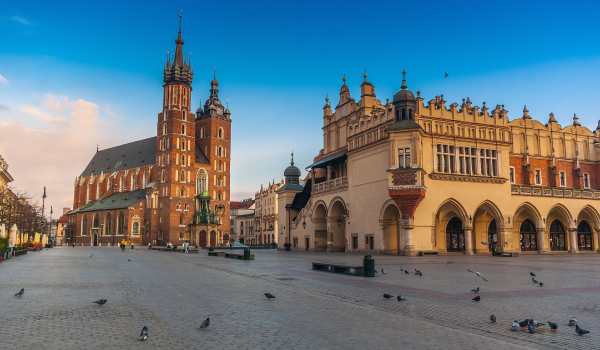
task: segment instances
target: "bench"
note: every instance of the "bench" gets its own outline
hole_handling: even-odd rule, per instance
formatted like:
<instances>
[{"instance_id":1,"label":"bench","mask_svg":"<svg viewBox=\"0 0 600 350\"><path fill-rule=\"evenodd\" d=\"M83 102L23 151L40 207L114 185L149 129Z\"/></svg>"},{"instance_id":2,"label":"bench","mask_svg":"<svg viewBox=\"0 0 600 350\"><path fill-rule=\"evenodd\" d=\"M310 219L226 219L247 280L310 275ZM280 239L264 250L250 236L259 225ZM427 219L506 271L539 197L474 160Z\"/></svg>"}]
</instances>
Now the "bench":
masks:
<instances>
[{"instance_id":1,"label":"bench","mask_svg":"<svg viewBox=\"0 0 600 350\"><path fill-rule=\"evenodd\" d=\"M495 256L510 257L518 257L518 252L497 252L495 255Z\"/></svg>"},{"instance_id":2,"label":"bench","mask_svg":"<svg viewBox=\"0 0 600 350\"><path fill-rule=\"evenodd\" d=\"M419 256L430 255L439 255L439 252L436 250L425 250L423 251L419 251Z\"/></svg>"},{"instance_id":3,"label":"bench","mask_svg":"<svg viewBox=\"0 0 600 350\"><path fill-rule=\"evenodd\" d=\"M318 270L339 273L352 274L356 276L364 276L364 266L356 266L341 264L321 262L312 262L312 270Z\"/></svg>"},{"instance_id":4,"label":"bench","mask_svg":"<svg viewBox=\"0 0 600 350\"><path fill-rule=\"evenodd\" d=\"M239 259L244 260L244 254L232 253L224 252L220 252L218 253L223 253L226 258L228 258ZM250 254L250 260L254 260L254 254Z\"/></svg>"},{"instance_id":5,"label":"bench","mask_svg":"<svg viewBox=\"0 0 600 350\"><path fill-rule=\"evenodd\" d=\"M225 252L217 251L208 251L208 256L224 256Z\"/></svg>"}]
</instances>

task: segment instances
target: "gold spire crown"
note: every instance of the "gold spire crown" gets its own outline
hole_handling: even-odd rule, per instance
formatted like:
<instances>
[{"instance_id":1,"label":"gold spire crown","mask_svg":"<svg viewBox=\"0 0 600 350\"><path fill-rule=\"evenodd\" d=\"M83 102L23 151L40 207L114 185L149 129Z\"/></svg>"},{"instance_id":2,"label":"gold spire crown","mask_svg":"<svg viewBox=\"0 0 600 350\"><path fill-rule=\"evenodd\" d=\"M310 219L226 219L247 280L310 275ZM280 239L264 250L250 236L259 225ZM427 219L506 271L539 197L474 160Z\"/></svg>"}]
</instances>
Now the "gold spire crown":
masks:
<instances>
[{"instance_id":1,"label":"gold spire crown","mask_svg":"<svg viewBox=\"0 0 600 350\"><path fill-rule=\"evenodd\" d=\"M365 82L367 80L367 76L366 69L364 71L365 73L363 75Z\"/></svg>"}]
</instances>

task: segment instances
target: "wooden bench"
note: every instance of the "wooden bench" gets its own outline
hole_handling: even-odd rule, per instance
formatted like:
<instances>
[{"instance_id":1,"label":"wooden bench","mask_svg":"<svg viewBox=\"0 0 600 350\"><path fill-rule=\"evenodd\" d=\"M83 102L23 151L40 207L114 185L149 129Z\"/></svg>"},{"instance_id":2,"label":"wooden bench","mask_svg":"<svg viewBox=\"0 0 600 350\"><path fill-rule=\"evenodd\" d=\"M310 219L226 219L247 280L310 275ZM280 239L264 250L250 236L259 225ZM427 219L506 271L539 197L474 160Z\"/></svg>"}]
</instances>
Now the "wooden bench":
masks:
<instances>
[{"instance_id":1,"label":"wooden bench","mask_svg":"<svg viewBox=\"0 0 600 350\"><path fill-rule=\"evenodd\" d=\"M518 252L499 252L494 256L511 257L518 257Z\"/></svg>"},{"instance_id":2,"label":"wooden bench","mask_svg":"<svg viewBox=\"0 0 600 350\"><path fill-rule=\"evenodd\" d=\"M225 252L219 251L208 251L208 256L224 256Z\"/></svg>"},{"instance_id":3,"label":"wooden bench","mask_svg":"<svg viewBox=\"0 0 600 350\"><path fill-rule=\"evenodd\" d=\"M318 270L339 273L352 274L356 276L364 276L364 270L363 266L356 266L341 264L321 262L312 262L312 270Z\"/></svg>"},{"instance_id":4,"label":"wooden bench","mask_svg":"<svg viewBox=\"0 0 600 350\"><path fill-rule=\"evenodd\" d=\"M423 251L419 251L419 256L430 255L439 255L439 252L436 250L425 250Z\"/></svg>"},{"instance_id":5,"label":"wooden bench","mask_svg":"<svg viewBox=\"0 0 600 350\"><path fill-rule=\"evenodd\" d=\"M231 258L244 260L244 254L232 253L224 252L220 252L218 253L223 253L226 258ZM254 260L254 254L250 254L250 260Z\"/></svg>"}]
</instances>

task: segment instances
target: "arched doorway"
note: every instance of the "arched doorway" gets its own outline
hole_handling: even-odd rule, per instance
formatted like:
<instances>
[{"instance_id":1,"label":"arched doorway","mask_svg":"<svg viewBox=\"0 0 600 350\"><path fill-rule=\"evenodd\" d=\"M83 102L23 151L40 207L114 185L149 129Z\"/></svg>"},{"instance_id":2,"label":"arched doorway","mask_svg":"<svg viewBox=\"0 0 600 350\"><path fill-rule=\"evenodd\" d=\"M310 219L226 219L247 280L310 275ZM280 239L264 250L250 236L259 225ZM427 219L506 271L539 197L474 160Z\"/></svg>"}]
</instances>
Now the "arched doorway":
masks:
<instances>
[{"instance_id":1,"label":"arched doorway","mask_svg":"<svg viewBox=\"0 0 600 350\"><path fill-rule=\"evenodd\" d=\"M98 236L96 233L94 236L93 245L96 246L98 245Z\"/></svg>"},{"instance_id":2,"label":"arched doorway","mask_svg":"<svg viewBox=\"0 0 600 350\"><path fill-rule=\"evenodd\" d=\"M207 246L207 233L205 230L201 230L199 234L199 243L198 241L199 246L203 247Z\"/></svg>"},{"instance_id":3,"label":"arched doorway","mask_svg":"<svg viewBox=\"0 0 600 350\"><path fill-rule=\"evenodd\" d=\"M495 219L490 222L490 223L488 227L488 248L490 252L492 251L492 247L496 245L497 245L497 232L496 221Z\"/></svg>"},{"instance_id":4,"label":"arched doorway","mask_svg":"<svg viewBox=\"0 0 600 350\"><path fill-rule=\"evenodd\" d=\"M537 251L537 233L536 228L534 224L530 219L527 219L522 222L520 230L521 248L522 251Z\"/></svg>"},{"instance_id":5,"label":"arched doorway","mask_svg":"<svg viewBox=\"0 0 600 350\"><path fill-rule=\"evenodd\" d=\"M217 244L217 240L216 233L214 230L210 232L210 245L212 246L216 246Z\"/></svg>"},{"instance_id":6,"label":"arched doorway","mask_svg":"<svg viewBox=\"0 0 600 350\"><path fill-rule=\"evenodd\" d=\"M461 220L454 216L448 223L446 229L446 248L448 252L458 252L465 251L465 239L464 232Z\"/></svg>"},{"instance_id":7,"label":"arched doorway","mask_svg":"<svg viewBox=\"0 0 600 350\"><path fill-rule=\"evenodd\" d=\"M550 230L550 246L552 251L566 251L566 236L565 231L563 226L559 220L555 220L551 223Z\"/></svg>"},{"instance_id":8,"label":"arched doorway","mask_svg":"<svg viewBox=\"0 0 600 350\"><path fill-rule=\"evenodd\" d=\"M385 207L380 224L382 229L382 233L384 249L384 254L399 254L403 247L401 243L400 226L398 222L400 218L400 213L395 204L390 203Z\"/></svg>"},{"instance_id":9,"label":"arched doorway","mask_svg":"<svg viewBox=\"0 0 600 350\"><path fill-rule=\"evenodd\" d=\"M578 244L579 250L593 250L592 241L592 234L591 229L589 225L586 221L581 221L578 226L578 230L577 234L578 238Z\"/></svg>"},{"instance_id":10,"label":"arched doorway","mask_svg":"<svg viewBox=\"0 0 600 350\"><path fill-rule=\"evenodd\" d=\"M326 220L327 214L327 210L325 205L322 201L316 205L314 213L312 218L314 229L314 235L313 239L315 251L325 251L327 248L327 224Z\"/></svg>"},{"instance_id":11,"label":"arched doorway","mask_svg":"<svg viewBox=\"0 0 600 350\"><path fill-rule=\"evenodd\" d=\"M335 252L342 252L346 249L345 226L346 225L345 212L344 204L338 199L331 207L329 211L329 215L327 218L327 220L329 235L327 242L330 251Z\"/></svg>"}]
</instances>

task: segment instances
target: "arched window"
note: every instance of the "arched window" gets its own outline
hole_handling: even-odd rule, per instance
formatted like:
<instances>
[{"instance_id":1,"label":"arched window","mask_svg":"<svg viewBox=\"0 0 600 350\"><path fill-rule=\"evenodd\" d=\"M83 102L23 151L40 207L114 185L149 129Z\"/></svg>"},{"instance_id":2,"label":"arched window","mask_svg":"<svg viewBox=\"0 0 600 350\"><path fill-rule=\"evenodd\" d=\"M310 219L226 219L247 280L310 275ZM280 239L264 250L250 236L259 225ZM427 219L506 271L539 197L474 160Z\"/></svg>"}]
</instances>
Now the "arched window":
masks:
<instances>
[{"instance_id":1,"label":"arched window","mask_svg":"<svg viewBox=\"0 0 600 350\"><path fill-rule=\"evenodd\" d=\"M190 204L186 203L184 208L186 209L184 210L189 210L189 205Z\"/></svg>"},{"instance_id":2,"label":"arched window","mask_svg":"<svg viewBox=\"0 0 600 350\"><path fill-rule=\"evenodd\" d=\"M221 171L222 171L222 161L219 161L218 166L218 170Z\"/></svg>"},{"instance_id":3,"label":"arched window","mask_svg":"<svg viewBox=\"0 0 600 350\"><path fill-rule=\"evenodd\" d=\"M534 224L531 220L527 219L521 224L520 232L521 244L521 250L526 251L537 251L537 233L536 228Z\"/></svg>"},{"instance_id":4,"label":"arched window","mask_svg":"<svg viewBox=\"0 0 600 350\"><path fill-rule=\"evenodd\" d=\"M165 175L165 171L164 168L161 172L161 182L165 182L166 178Z\"/></svg>"},{"instance_id":5,"label":"arched window","mask_svg":"<svg viewBox=\"0 0 600 350\"><path fill-rule=\"evenodd\" d=\"M565 231L563 226L559 220L554 220L550 227L550 245L552 251L566 251L566 238Z\"/></svg>"},{"instance_id":6,"label":"arched window","mask_svg":"<svg viewBox=\"0 0 600 350\"><path fill-rule=\"evenodd\" d=\"M97 212L94 216L93 221L93 226L91 227L95 228L99 228L99 216Z\"/></svg>"},{"instance_id":7,"label":"arched window","mask_svg":"<svg viewBox=\"0 0 600 350\"><path fill-rule=\"evenodd\" d=\"M124 186L124 178L122 175L120 179L119 192L123 192Z\"/></svg>"},{"instance_id":8,"label":"arched window","mask_svg":"<svg viewBox=\"0 0 600 350\"><path fill-rule=\"evenodd\" d=\"M401 112L402 114L401 119L404 120L406 119L406 109L402 108Z\"/></svg>"},{"instance_id":9,"label":"arched window","mask_svg":"<svg viewBox=\"0 0 600 350\"><path fill-rule=\"evenodd\" d=\"M182 118L185 122L186 118L186 112L187 111L183 110L182 114ZM184 105L185 103L185 98L184 100Z\"/></svg>"},{"instance_id":10,"label":"arched window","mask_svg":"<svg viewBox=\"0 0 600 350\"><path fill-rule=\"evenodd\" d=\"M221 186L222 184L222 178L220 175L217 179L217 186Z\"/></svg>"},{"instance_id":11,"label":"arched window","mask_svg":"<svg viewBox=\"0 0 600 350\"><path fill-rule=\"evenodd\" d=\"M593 250L592 241L592 233L589 224L585 221L581 221L578 226L578 246L579 250Z\"/></svg>"},{"instance_id":12,"label":"arched window","mask_svg":"<svg viewBox=\"0 0 600 350\"><path fill-rule=\"evenodd\" d=\"M118 216L117 230L117 234L119 235L123 235L125 231L125 222L124 213L122 212L120 212Z\"/></svg>"},{"instance_id":13,"label":"arched window","mask_svg":"<svg viewBox=\"0 0 600 350\"><path fill-rule=\"evenodd\" d=\"M222 195L221 197L221 193L219 190L218 195L218 199L220 202Z\"/></svg>"},{"instance_id":14,"label":"arched window","mask_svg":"<svg viewBox=\"0 0 600 350\"><path fill-rule=\"evenodd\" d=\"M184 235L183 231L180 231L179 234L179 239L182 240L184 239Z\"/></svg>"},{"instance_id":15,"label":"arched window","mask_svg":"<svg viewBox=\"0 0 600 350\"><path fill-rule=\"evenodd\" d=\"M186 131L185 133L186 128L185 130L185 125L182 125L181 128L181 134L185 135Z\"/></svg>"},{"instance_id":16,"label":"arched window","mask_svg":"<svg viewBox=\"0 0 600 350\"><path fill-rule=\"evenodd\" d=\"M81 234L82 236L87 235L87 215L84 214L82 220L82 227Z\"/></svg>"},{"instance_id":17,"label":"arched window","mask_svg":"<svg viewBox=\"0 0 600 350\"><path fill-rule=\"evenodd\" d=\"M163 124L163 135L166 135L167 133L167 126L166 124L167 123Z\"/></svg>"},{"instance_id":18,"label":"arched window","mask_svg":"<svg viewBox=\"0 0 600 350\"><path fill-rule=\"evenodd\" d=\"M446 229L446 248L448 252L456 252L465 250L465 242L464 231L462 225L462 221L456 217L453 217L448 223Z\"/></svg>"},{"instance_id":19,"label":"arched window","mask_svg":"<svg viewBox=\"0 0 600 350\"><path fill-rule=\"evenodd\" d=\"M177 96L178 88L176 85L174 88L173 100L173 104L176 104L177 102Z\"/></svg>"},{"instance_id":20,"label":"arched window","mask_svg":"<svg viewBox=\"0 0 600 350\"><path fill-rule=\"evenodd\" d=\"M180 174L180 180L181 182L185 182L185 172L183 169Z\"/></svg>"},{"instance_id":21,"label":"arched window","mask_svg":"<svg viewBox=\"0 0 600 350\"><path fill-rule=\"evenodd\" d=\"M105 218L105 227L104 234L107 235L111 235L112 233L112 227L111 214L109 213L108 212Z\"/></svg>"},{"instance_id":22,"label":"arched window","mask_svg":"<svg viewBox=\"0 0 600 350\"><path fill-rule=\"evenodd\" d=\"M178 202L176 205L176 209L178 210L181 209L181 204Z\"/></svg>"},{"instance_id":23,"label":"arched window","mask_svg":"<svg viewBox=\"0 0 600 350\"><path fill-rule=\"evenodd\" d=\"M181 165L184 166L186 165L186 162L185 155L182 155L181 158Z\"/></svg>"},{"instance_id":24,"label":"arched window","mask_svg":"<svg viewBox=\"0 0 600 350\"><path fill-rule=\"evenodd\" d=\"M203 126L200 130L200 137L203 138L205 137L205 129Z\"/></svg>"},{"instance_id":25,"label":"arched window","mask_svg":"<svg viewBox=\"0 0 600 350\"><path fill-rule=\"evenodd\" d=\"M218 134L218 138L223 138L223 129L221 128L219 128Z\"/></svg>"},{"instance_id":26,"label":"arched window","mask_svg":"<svg viewBox=\"0 0 600 350\"><path fill-rule=\"evenodd\" d=\"M147 182L148 178L147 180L147 174L148 173L144 172L143 177L143 186L145 189L148 183Z\"/></svg>"},{"instance_id":27,"label":"arched window","mask_svg":"<svg viewBox=\"0 0 600 350\"><path fill-rule=\"evenodd\" d=\"M197 174L196 193L198 195L202 194L203 192L207 190L207 174L205 170L204 169L200 169Z\"/></svg>"},{"instance_id":28,"label":"arched window","mask_svg":"<svg viewBox=\"0 0 600 350\"><path fill-rule=\"evenodd\" d=\"M181 150L185 150L186 149L185 144L185 139L182 139L181 142Z\"/></svg>"},{"instance_id":29,"label":"arched window","mask_svg":"<svg viewBox=\"0 0 600 350\"><path fill-rule=\"evenodd\" d=\"M182 187L181 190L180 195L181 197L185 197L186 192L186 188L184 187Z\"/></svg>"},{"instance_id":30,"label":"arched window","mask_svg":"<svg viewBox=\"0 0 600 350\"><path fill-rule=\"evenodd\" d=\"M181 225L184 225L184 217L182 213L180 216L179 224Z\"/></svg>"},{"instance_id":31,"label":"arched window","mask_svg":"<svg viewBox=\"0 0 600 350\"><path fill-rule=\"evenodd\" d=\"M158 233L158 239L161 240L163 239L163 235L162 230L159 230Z\"/></svg>"}]
</instances>

